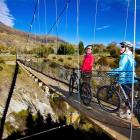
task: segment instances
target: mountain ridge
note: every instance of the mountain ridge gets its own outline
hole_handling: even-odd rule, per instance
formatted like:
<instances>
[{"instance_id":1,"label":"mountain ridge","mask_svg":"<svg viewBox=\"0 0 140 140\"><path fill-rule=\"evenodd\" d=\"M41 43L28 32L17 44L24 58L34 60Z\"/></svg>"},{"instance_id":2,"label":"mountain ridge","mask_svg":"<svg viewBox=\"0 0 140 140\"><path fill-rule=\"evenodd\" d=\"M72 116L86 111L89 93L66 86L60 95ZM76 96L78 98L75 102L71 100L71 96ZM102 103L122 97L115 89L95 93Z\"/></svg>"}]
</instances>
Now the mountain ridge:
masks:
<instances>
[{"instance_id":1,"label":"mountain ridge","mask_svg":"<svg viewBox=\"0 0 140 140\"><path fill-rule=\"evenodd\" d=\"M59 43L65 43L67 42L63 40L58 37L58 39L56 36L46 35L35 35L31 33L26 32L15 29L5 25L4 24L0 22L0 45L6 46L7 47L11 46L20 47L18 46L22 47L26 47L25 46L28 42L28 46L26 46L30 49L33 49L31 48L38 46L36 45L47 44L56 44L58 40ZM29 36L29 41L28 39Z\"/></svg>"}]
</instances>

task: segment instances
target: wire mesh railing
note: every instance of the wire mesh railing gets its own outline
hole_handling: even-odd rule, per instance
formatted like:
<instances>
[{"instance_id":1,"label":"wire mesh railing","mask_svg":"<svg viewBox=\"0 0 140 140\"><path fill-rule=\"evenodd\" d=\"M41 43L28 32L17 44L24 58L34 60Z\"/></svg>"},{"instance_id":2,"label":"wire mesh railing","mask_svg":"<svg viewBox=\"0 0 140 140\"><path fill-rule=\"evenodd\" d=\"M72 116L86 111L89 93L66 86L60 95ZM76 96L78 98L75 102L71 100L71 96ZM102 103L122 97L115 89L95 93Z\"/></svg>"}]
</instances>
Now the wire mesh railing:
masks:
<instances>
[{"instance_id":1,"label":"wire mesh railing","mask_svg":"<svg viewBox=\"0 0 140 140\"><path fill-rule=\"evenodd\" d=\"M20 60L20 62L29 67L45 75L57 80L57 81L67 84L65 85L69 85L70 76L71 76L73 69L74 69L76 74L78 75L78 69L74 68L66 67L57 63L53 61L48 60L46 61L42 61L36 62L32 60L29 61L25 60ZM113 83L115 81L117 82L119 79L123 81L127 77L129 80L131 77L128 78L127 75L131 76L130 71L125 72L124 70L123 72L121 71L120 73L125 73L125 75L118 76L118 79L116 75L112 76L113 72L110 72L110 74L108 74L108 71L94 71L96 70L92 71L92 77L90 82L92 91L93 91L93 95L97 96L96 95L96 91L97 93L98 88L104 85L109 85ZM140 88L140 85L139 86Z\"/></svg>"}]
</instances>

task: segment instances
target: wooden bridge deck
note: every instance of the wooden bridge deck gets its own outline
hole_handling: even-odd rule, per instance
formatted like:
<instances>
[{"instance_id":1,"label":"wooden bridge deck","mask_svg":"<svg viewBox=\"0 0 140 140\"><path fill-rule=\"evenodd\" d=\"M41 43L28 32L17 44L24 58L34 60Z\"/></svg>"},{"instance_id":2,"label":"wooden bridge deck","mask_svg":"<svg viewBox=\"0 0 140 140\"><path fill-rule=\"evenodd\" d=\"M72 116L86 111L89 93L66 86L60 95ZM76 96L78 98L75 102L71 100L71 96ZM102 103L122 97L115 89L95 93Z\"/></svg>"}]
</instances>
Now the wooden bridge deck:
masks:
<instances>
[{"instance_id":1,"label":"wooden bridge deck","mask_svg":"<svg viewBox=\"0 0 140 140\"><path fill-rule=\"evenodd\" d=\"M111 113L113 114L104 111L100 108L95 99L94 100L91 104L92 109L88 110L84 105L82 105L78 99L80 99L75 95L71 96L73 97L68 97L68 87L62 83L59 83L53 79L48 77L47 76L32 69L18 62L21 67L27 72L32 74L41 81L45 84L50 88L63 97L66 102L68 103L83 115L92 123L99 126L103 131L112 137L112 139L123 140L128 140L130 135L130 122L126 120L120 118L115 114ZM133 122L133 140L140 140L140 125L135 117L134 116L132 120Z\"/></svg>"}]
</instances>

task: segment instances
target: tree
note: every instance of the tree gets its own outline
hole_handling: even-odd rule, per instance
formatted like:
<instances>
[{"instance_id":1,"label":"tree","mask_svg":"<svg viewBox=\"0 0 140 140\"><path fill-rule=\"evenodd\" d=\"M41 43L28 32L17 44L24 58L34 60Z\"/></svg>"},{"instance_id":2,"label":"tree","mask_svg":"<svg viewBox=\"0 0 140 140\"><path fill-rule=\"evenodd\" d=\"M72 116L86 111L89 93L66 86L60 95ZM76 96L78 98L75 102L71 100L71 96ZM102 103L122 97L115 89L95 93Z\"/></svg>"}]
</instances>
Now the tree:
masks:
<instances>
[{"instance_id":1,"label":"tree","mask_svg":"<svg viewBox=\"0 0 140 140\"><path fill-rule=\"evenodd\" d=\"M107 50L110 51L114 49L114 48L118 48L117 47L115 43L110 43L109 45L108 43Z\"/></svg>"},{"instance_id":2,"label":"tree","mask_svg":"<svg viewBox=\"0 0 140 140\"><path fill-rule=\"evenodd\" d=\"M79 48L79 54L82 55L84 54L84 45L82 41L80 41L78 46Z\"/></svg>"},{"instance_id":3,"label":"tree","mask_svg":"<svg viewBox=\"0 0 140 140\"><path fill-rule=\"evenodd\" d=\"M57 54L62 55L70 54L74 54L75 52L75 50L73 46L69 44L60 44L60 45L57 51Z\"/></svg>"},{"instance_id":4,"label":"tree","mask_svg":"<svg viewBox=\"0 0 140 140\"><path fill-rule=\"evenodd\" d=\"M119 51L121 50L115 45L117 44L114 43L109 44L107 47L107 51L111 54L109 55L115 58L118 58L120 55Z\"/></svg>"},{"instance_id":5,"label":"tree","mask_svg":"<svg viewBox=\"0 0 140 140\"><path fill-rule=\"evenodd\" d=\"M67 54L71 55L75 53L75 50L73 46L69 44L68 44L66 48L67 48L66 51L67 49L66 54Z\"/></svg>"},{"instance_id":6,"label":"tree","mask_svg":"<svg viewBox=\"0 0 140 140\"><path fill-rule=\"evenodd\" d=\"M102 44L94 44L93 47L93 53L100 53L105 51L105 46Z\"/></svg>"},{"instance_id":7,"label":"tree","mask_svg":"<svg viewBox=\"0 0 140 140\"><path fill-rule=\"evenodd\" d=\"M117 48L115 48L110 51L110 56L112 56L114 58L118 58L120 56L119 51Z\"/></svg>"},{"instance_id":8,"label":"tree","mask_svg":"<svg viewBox=\"0 0 140 140\"><path fill-rule=\"evenodd\" d=\"M64 55L65 55L67 50L66 51L67 48L65 44L60 44L60 45L57 51L57 54Z\"/></svg>"},{"instance_id":9,"label":"tree","mask_svg":"<svg viewBox=\"0 0 140 140\"><path fill-rule=\"evenodd\" d=\"M34 50L32 51L36 51L35 52L38 57L45 57L49 55L49 54L53 54L54 52L54 50L50 47L46 47L45 45L41 45L41 46L37 48Z\"/></svg>"},{"instance_id":10,"label":"tree","mask_svg":"<svg viewBox=\"0 0 140 140\"><path fill-rule=\"evenodd\" d=\"M136 50L137 55L138 54L140 54L140 49L138 47Z\"/></svg>"}]
</instances>

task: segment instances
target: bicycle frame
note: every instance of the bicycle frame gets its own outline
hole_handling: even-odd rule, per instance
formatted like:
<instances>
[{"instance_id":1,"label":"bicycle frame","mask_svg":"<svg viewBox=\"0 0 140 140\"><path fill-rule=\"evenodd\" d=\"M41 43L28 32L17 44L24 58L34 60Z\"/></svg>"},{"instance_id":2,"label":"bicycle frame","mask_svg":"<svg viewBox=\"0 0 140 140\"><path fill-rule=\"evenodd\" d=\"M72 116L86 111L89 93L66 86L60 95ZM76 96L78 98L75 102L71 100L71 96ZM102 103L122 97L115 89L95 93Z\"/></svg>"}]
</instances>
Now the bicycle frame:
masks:
<instances>
[{"instance_id":1,"label":"bicycle frame","mask_svg":"<svg viewBox=\"0 0 140 140\"><path fill-rule=\"evenodd\" d=\"M124 89L121 84L118 83L115 84L118 85L122 92L121 93L122 93L122 95L120 95L122 97L123 94L124 99L126 104L127 102L128 106L131 109L131 102L126 92ZM127 85L123 85L124 86L130 91L131 94L131 88L128 86ZM134 95L136 92L134 92ZM113 84L114 85L114 84ZM120 93L119 93L120 94ZM135 96L134 97L135 97ZM135 99L135 98L134 98ZM122 100L122 99L121 100Z\"/></svg>"},{"instance_id":2,"label":"bicycle frame","mask_svg":"<svg viewBox=\"0 0 140 140\"><path fill-rule=\"evenodd\" d=\"M121 84L118 84L122 92L125 99L125 102L129 103L128 104L128 106L131 110L131 106L130 99L129 99L127 94ZM127 85L123 85L128 89L130 90L128 91L131 91L131 87L130 89Z\"/></svg>"}]
</instances>

